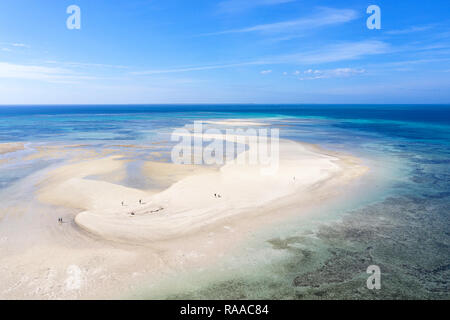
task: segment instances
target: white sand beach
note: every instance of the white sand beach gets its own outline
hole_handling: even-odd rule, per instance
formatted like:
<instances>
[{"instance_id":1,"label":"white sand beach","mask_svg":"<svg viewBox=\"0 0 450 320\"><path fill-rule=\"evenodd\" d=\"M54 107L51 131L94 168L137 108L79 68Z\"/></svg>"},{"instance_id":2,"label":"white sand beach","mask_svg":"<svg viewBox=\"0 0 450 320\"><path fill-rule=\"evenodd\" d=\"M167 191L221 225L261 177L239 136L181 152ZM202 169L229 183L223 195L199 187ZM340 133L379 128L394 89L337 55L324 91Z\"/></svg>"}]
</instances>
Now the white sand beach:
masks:
<instances>
[{"instance_id":1,"label":"white sand beach","mask_svg":"<svg viewBox=\"0 0 450 320\"><path fill-rule=\"evenodd\" d=\"M156 194L150 194L143 191L106 182L84 179L89 175L105 173L118 169L121 163L118 156L68 165L51 172L51 177L39 193L39 199L54 205L61 205L85 210L76 215L75 222L82 228L105 239L132 242L146 242L171 239L195 232L226 219L238 219L245 211L261 207L268 203L296 194L304 193L313 187L328 180L340 177L343 171L352 169L337 157L328 155L315 151L305 145L284 140L280 144L280 160L279 169L275 175L261 175L261 165L239 164L226 164L220 170L195 174L181 179L165 190ZM159 167L159 177L172 172L171 165L164 168L157 164L153 164ZM122 200L126 206L121 206Z\"/></svg>"},{"instance_id":2,"label":"white sand beach","mask_svg":"<svg viewBox=\"0 0 450 320\"><path fill-rule=\"evenodd\" d=\"M48 217L42 228L46 234L45 241L36 243L28 249L16 251L0 246L2 268L0 298L29 298L33 299L76 298L120 298L133 293L145 283L153 283L163 276L192 268L203 268L222 258L253 232L294 215L299 215L305 209L339 193L342 187L368 170L353 157L326 151L314 146L281 139L278 171L273 175L261 174L261 165L229 163L220 167L188 165L147 161L143 167L143 174L160 185L167 184L159 190L141 190L114 183L114 179L93 179L92 176L123 176L127 160L120 155L90 154L83 159L73 160L47 172L36 184L36 197L43 205L70 210L75 213L64 216L64 224L58 226L55 214L45 213Z\"/></svg>"}]
</instances>

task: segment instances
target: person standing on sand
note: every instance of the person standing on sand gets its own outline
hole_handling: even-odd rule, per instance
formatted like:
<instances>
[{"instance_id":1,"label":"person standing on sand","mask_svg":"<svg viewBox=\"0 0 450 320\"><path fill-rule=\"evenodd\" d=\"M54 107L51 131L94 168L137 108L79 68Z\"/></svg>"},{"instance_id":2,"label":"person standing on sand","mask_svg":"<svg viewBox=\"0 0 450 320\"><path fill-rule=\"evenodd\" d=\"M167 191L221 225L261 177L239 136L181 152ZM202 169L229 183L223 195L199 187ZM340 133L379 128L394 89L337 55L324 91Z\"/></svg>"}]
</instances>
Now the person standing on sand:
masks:
<instances>
[{"instance_id":1,"label":"person standing on sand","mask_svg":"<svg viewBox=\"0 0 450 320\"><path fill-rule=\"evenodd\" d=\"M139 203L140 204L142 204L142 200L140 198Z\"/></svg>"}]
</instances>

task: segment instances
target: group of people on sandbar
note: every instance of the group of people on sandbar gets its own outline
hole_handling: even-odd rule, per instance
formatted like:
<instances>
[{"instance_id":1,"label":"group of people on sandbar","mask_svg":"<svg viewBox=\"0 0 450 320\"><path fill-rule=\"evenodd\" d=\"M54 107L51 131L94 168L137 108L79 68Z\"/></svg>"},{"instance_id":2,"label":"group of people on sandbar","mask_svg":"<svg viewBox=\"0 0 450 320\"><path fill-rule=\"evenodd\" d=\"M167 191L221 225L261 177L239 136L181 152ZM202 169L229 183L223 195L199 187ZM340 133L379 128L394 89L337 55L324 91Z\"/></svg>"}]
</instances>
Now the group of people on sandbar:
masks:
<instances>
[{"instance_id":1,"label":"group of people on sandbar","mask_svg":"<svg viewBox=\"0 0 450 320\"><path fill-rule=\"evenodd\" d=\"M122 206L125 206L125 202L123 200L121 203ZM143 204L142 200L140 198L139 203L139 204Z\"/></svg>"},{"instance_id":2,"label":"group of people on sandbar","mask_svg":"<svg viewBox=\"0 0 450 320\"><path fill-rule=\"evenodd\" d=\"M161 211L165 209L162 207L159 208L155 210L150 211L150 213L156 213ZM139 202L140 206L141 205L145 203L141 200L143 199L140 199ZM130 212L131 217L132 216L135 216L135 212ZM123 206L125 205L123 200L121 203L122 207Z\"/></svg>"}]
</instances>

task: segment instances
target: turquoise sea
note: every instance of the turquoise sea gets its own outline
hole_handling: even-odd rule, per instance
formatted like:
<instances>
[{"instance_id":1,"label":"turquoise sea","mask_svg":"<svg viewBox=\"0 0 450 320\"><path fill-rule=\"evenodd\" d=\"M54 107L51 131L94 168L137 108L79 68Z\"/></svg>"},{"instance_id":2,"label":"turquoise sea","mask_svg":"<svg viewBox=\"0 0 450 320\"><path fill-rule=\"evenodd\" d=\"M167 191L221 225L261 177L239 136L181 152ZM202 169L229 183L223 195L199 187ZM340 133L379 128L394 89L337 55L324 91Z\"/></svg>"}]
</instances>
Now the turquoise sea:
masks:
<instances>
[{"instance_id":1,"label":"turquoise sea","mask_svg":"<svg viewBox=\"0 0 450 320\"><path fill-rule=\"evenodd\" d=\"M161 285L165 290L138 293L141 298L276 299L450 299L450 105L138 105L87 106L0 106L0 142L25 142L25 150L15 152L13 156L19 159L31 154L39 146L75 144L88 149L99 150L111 145L136 145L169 140L172 130L197 120L205 119L256 118L280 129L280 137L317 144L327 149L349 153L361 158L371 169L370 174L352 189L353 197L330 201L301 218L295 219L287 225L280 225L254 236L248 246L215 269L188 273ZM7 162L0 166L0 191L3 205L14 200L11 192L22 180L36 172L65 159L56 156L51 161L40 159ZM139 188L148 188L147 182L132 174L149 152L143 148L130 160L128 177L120 183ZM382 289L369 291L365 285L367 277L366 268L370 265L378 265L382 273ZM5 231L5 220L0 218L0 232ZM0 163L12 154L0 155ZM161 147L162 154L171 146Z\"/></svg>"}]
</instances>

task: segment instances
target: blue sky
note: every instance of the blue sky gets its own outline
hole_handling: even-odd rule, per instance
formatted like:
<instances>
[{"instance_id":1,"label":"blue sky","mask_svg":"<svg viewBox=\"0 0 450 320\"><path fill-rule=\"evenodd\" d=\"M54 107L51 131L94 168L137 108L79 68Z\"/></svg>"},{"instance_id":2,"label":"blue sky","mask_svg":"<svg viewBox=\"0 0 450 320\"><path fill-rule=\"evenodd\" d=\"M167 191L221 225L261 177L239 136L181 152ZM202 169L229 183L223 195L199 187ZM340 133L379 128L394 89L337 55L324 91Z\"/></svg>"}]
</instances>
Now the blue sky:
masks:
<instances>
[{"instance_id":1,"label":"blue sky","mask_svg":"<svg viewBox=\"0 0 450 320\"><path fill-rule=\"evenodd\" d=\"M0 5L0 104L169 103L450 103L450 0L421 1L413 0L336 1L276 0L129 0L125 1L99 0L1 0ZM70 30L66 27L67 7L74 4L81 8L81 30ZM369 30L366 25L368 5L381 7L381 30Z\"/></svg>"}]
</instances>

